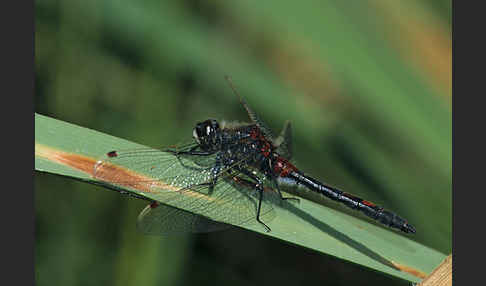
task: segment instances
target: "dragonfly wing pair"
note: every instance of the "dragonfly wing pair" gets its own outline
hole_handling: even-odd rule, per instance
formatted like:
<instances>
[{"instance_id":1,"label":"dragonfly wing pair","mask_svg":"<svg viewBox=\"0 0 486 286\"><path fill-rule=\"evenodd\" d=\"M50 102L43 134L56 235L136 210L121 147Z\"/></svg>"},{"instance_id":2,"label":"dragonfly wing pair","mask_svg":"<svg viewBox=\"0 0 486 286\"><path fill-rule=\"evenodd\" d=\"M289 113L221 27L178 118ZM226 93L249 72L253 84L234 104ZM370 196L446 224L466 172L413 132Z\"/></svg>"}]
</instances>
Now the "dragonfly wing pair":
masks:
<instances>
[{"instance_id":1,"label":"dragonfly wing pair","mask_svg":"<svg viewBox=\"0 0 486 286\"><path fill-rule=\"evenodd\" d=\"M191 156L183 154L173 154L174 150L180 151L189 150L196 145L186 145L185 147L165 150L150 149L124 150L111 152L99 160L94 168L93 176L100 181L145 196L172 207L168 208L164 205L154 208L147 207L141 214L138 221L139 228L146 233L154 234L159 229L161 233L182 232L205 232L221 229L220 225L208 222L208 219L219 222L235 225L242 225L255 223L259 194L250 180L242 174L234 172L231 166L224 168L215 173L214 168L217 155L203 156ZM260 216L262 220L268 222L273 219L274 213L272 205L279 200L278 194L268 187L264 191ZM163 224L156 226L152 223Z\"/></svg>"}]
</instances>

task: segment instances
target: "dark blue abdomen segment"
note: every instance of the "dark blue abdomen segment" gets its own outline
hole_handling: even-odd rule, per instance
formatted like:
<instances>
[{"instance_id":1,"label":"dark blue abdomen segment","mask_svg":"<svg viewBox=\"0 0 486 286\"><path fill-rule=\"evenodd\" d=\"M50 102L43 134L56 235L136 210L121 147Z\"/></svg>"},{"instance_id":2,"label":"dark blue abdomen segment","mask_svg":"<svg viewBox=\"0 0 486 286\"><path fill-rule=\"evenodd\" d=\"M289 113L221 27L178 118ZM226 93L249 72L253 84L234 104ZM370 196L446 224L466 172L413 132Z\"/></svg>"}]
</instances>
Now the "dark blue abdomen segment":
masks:
<instances>
[{"instance_id":1,"label":"dark blue abdomen segment","mask_svg":"<svg viewBox=\"0 0 486 286\"><path fill-rule=\"evenodd\" d=\"M383 209L383 208L372 203L341 191L335 188L325 185L318 181L299 172L292 172L287 176L287 180L294 180L296 184L301 185L309 189L325 196L335 201L342 203L348 207L360 211L369 217L389 227L395 228L407 233L415 233L416 231L412 225L408 224L406 220L394 213Z\"/></svg>"}]
</instances>

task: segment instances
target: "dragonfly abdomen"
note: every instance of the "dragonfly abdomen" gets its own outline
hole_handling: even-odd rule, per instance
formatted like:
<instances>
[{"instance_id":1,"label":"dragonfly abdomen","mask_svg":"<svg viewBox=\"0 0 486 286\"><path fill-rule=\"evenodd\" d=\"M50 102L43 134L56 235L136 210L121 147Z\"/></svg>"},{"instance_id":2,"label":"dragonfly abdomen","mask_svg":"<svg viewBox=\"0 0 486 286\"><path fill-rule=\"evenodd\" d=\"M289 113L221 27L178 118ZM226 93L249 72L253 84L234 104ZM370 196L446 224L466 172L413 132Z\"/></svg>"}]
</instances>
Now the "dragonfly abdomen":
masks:
<instances>
[{"instance_id":1,"label":"dragonfly abdomen","mask_svg":"<svg viewBox=\"0 0 486 286\"><path fill-rule=\"evenodd\" d=\"M288 178L294 180L298 185L302 185L313 191L317 192L331 199L342 203L348 207L360 211L369 217L389 227L395 228L407 233L416 233L415 229L412 225L408 224L406 220L394 213L386 210L383 208L363 199L341 191L335 188L326 185L297 171L292 171L285 175Z\"/></svg>"}]
</instances>

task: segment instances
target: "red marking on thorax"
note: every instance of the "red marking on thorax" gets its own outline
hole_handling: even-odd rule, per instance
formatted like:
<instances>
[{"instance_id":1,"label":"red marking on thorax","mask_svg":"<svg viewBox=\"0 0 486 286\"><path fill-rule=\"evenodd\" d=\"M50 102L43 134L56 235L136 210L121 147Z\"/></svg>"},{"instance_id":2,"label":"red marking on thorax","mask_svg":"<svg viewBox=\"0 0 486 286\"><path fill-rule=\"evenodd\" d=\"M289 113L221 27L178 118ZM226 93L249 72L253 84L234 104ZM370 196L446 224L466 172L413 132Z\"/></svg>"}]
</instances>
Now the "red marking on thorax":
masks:
<instances>
[{"instance_id":1,"label":"red marking on thorax","mask_svg":"<svg viewBox=\"0 0 486 286\"><path fill-rule=\"evenodd\" d=\"M255 128L252 128L251 132L250 130L250 137L253 139L261 139L261 137L263 137L260 132L259 129Z\"/></svg>"},{"instance_id":2,"label":"red marking on thorax","mask_svg":"<svg viewBox=\"0 0 486 286\"><path fill-rule=\"evenodd\" d=\"M264 144L264 146L260 149L265 157L268 157L270 154L271 150L271 146L269 142L265 141Z\"/></svg>"},{"instance_id":3,"label":"red marking on thorax","mask_svg":"<svg viewBox=\"0 0 486 286\"><path fill-rule=\"evenodd\" d=\"M297 171L297 168L290 163L290 162L283 158L275 154L274 172L278 174L281 177L286 177L290 172ZM265 157L269 157L273 150L272 145L264 136L258 128L253 128L250 134L251 138L262 141L263 145L260 150Z\"/></svg>"},{"instance_id":4,"label":"red marking on thorax","mask_svg":"<svg viewBox=\"0 0 486 286\"><path fill-rule=\"evenodd\" d=\"M269 141L266 139L258 128L253 128L250 133L250 137L253 139L261 141L263 144L263 145L260 149L260 150L265 157L267 157L271 154L272 150L272 147Z\"/></svg>"},{"instance_id":5,"label":"red marking on thorax","mask_svg":"<svg viewBox=\"0 0 486 286\"><path fill-rule=\"evenodd\" d=\"M298 169L285 159L281 157L277 157L274 167L274 171L281 177L286 177L290 172L297 171L297 170Z\"/></svg>"}]
</instances>

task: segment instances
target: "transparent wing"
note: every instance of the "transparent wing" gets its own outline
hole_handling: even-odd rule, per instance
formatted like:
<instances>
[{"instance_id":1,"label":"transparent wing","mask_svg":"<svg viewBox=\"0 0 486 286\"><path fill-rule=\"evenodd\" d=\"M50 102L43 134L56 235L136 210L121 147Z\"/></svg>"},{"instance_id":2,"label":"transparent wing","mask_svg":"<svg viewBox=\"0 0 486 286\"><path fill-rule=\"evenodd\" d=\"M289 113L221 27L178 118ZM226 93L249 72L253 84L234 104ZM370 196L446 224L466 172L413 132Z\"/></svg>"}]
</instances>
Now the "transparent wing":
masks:
<instances>
[{"instance_id":1,"label":"transparent wing","mask_svg":"<svg viewBox=\"0 0 486 286\"><path fill-rule=\"evenodd\" d=\"M239 99L239 100L247 112L248 115L251 121L258 126L265 136L265 137L271 141L273 141L274 137L271 130L258 116L249 106L247 103L240 95L237 91L232 82L231 77L227 76L225 76L225 77L234 93L236 94Z\"/></svg>"},{"instance_id":2,"label":"transparent wing","mask_svg":"<svg viewBox=\"0 0 486 286\"><path fill-rule=\"evenodd\" d=\"M292 157L292 132L291 125L290 121L286 121L284 127L281 132L279 136L276 139L274 143L277 148L277 153L290 160Z\"/></svg>"},{"instance_id":3,"label":"transparent wing","mask_svg":"<svg viewBox=\"0 0 486 286\"><path fill-rule=\"evenodd\" d=\"M218 153L206 156L186 155L174 155L171 149L163 151L155 149L140 149L138 150L112 151L98 161L94 168L93 177L100 181L123 188L128 189L139 194L144 194L153 199L181 210L185 210L197 215L202 216L214 221L237 225L255 222L259 196L257 190L249 179L235 171L232 166L223 167L216 173L214 167ZM267 188L264 193L260 218L267 223L274 217L272 204L279 202L279 197L273 189ZM160 212L158 220L169 221L170 214ZM178 151L192 150L196 145L189 145L182 148L178 147ZM187 221L187 217L181 216L181 224ZM170 223L175 223L172 218Z\"/></svg>"},{"instance_id":4,"label":"transparent wing","mask_svg":"<svg viewBox=\"0 0 486 286\"><path fill-rule=\"evenodd\" d=\"M139 215L137 221L137 229L145 234L152 235L170 234L189 233L202 233L223 230L231 227L230 225L213 221L207 218L186 211L160 204L148 204Z\"/></svg>"}]
</instances>

